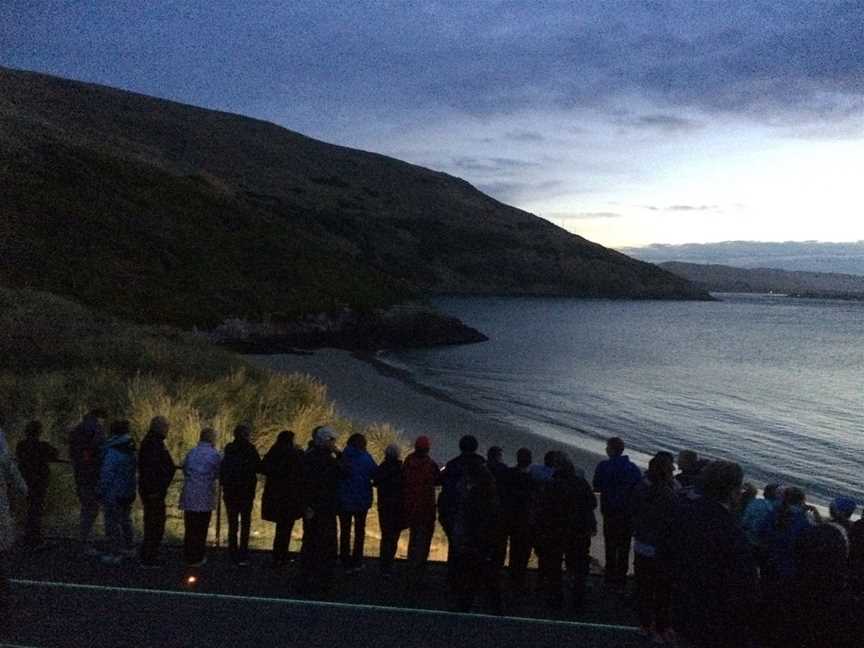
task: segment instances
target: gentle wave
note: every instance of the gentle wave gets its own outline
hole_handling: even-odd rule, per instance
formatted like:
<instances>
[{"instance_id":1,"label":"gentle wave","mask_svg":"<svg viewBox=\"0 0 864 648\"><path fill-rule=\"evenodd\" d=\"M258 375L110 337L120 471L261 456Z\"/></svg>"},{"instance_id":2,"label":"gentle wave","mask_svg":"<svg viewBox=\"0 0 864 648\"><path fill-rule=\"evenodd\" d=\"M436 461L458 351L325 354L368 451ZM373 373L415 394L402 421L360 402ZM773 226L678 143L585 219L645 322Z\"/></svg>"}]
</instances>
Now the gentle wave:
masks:
<instances>
[{"instance_id":1,"label":"gentle wave","mask_svg":"<svg viewBox=\"0 0 864 648\"><path fill-rule=\"evenodd\" d=\"M541 435L597 450L609 435L623 436L634 453L644 458L661 449L692 448L707 456L739 461L757 486L773 479L806 487L815 501L824 503L840 493L864 500L864 414L860 392L864 371L864 304L732 295L714 303L678 302L627 302L531 298L443 298L437 306L485 332L491 338L488 343L386 354L383 359L411 372L415 381L432 386L496 419L516 423Z\"/></svg>"}]
</instances>

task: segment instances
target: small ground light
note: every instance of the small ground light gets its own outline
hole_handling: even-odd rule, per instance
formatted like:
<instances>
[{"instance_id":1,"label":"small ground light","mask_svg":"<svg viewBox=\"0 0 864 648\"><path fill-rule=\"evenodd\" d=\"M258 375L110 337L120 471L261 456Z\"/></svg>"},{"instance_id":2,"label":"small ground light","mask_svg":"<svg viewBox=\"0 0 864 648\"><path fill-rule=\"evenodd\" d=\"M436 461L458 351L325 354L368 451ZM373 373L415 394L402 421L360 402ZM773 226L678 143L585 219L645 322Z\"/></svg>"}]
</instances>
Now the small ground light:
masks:
<instances>
[{"instance_id":1,"label":"small ground light","mask_svg":"<svg viewBox=\"0 0 864 648\"><path fill-rule=\"evenodd\" d=\"M189 575L185 580L186 584L190 586L194 586L196 584L198 580L197 576L193 575Z\"/></svg>"}]
</instances>

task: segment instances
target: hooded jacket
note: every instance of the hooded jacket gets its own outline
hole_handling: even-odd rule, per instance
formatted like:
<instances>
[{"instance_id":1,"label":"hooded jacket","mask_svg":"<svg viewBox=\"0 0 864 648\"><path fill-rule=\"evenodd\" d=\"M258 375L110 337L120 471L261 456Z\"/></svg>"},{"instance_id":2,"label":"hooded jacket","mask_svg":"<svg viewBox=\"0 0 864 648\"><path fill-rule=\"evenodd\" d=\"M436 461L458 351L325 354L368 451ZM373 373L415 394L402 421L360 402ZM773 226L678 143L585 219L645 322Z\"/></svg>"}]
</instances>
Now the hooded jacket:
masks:
<instances>
[{"instance_id":1,"label":"hooded jacket","mask_svg":"<svg viewBox=\"0 0 864 648\"><path fill-rule=\"evenodd\" d=\"M451 534L458 514L464 499L464 492L463 483L471 467L481 464L485 467L486 461L480 454L468 452L449 460L441 474L442 489L438 499L438 513L441 524L447 534Z\"/></svg>"},{"instance_id":2,"label":"hooded jacket","mask_svg":"<svg viewBox=\"0 0 864 648\"><path fill-rule=\"evenodd\" d=\"M637 554L651 558L655 557L658 544L665 542L671 532L678 514L677 501L674 489L671 484L655 483L646 477L634 488L631 509L633 523L634 549Z\"/></svg>"},{"instance_id":3,"label":"hooded jacket","mask_svg":"<svg viewBox=\"0 0 864 648\"><path fill-rule=\"evenodd\" d=\"M396 458L386 457L382 463L377 467L373 476L373 485L377 490L377 507L379 511L384 511L400 517L402 513L402 461Z\"/></svg>"},{"instance_id":4,"label":"hooded jacket","mask_svg":"<svg viewBox=\"0 0 864 648\"><path fill-rule=\"evenodd\" d=\"M349 445L345 449L342 455L342 461L345 474L339 485L339 504L341 512L361 512L366 511L372 506L372 479L377 467L371 456L368 452Z\"/></svg>"},{"instance_id":5,"label":"hooded jacket","mask_svg":"<svg viewBox=\"0 0 864 648\"><path fill-rule=\"evenodd\" d=\"M542 543L561 542L569 543L574 537L589 535L596 531L597 525L594 511L597 506L597 499L587 481L574 473L558 470L540 497L536 523L538 540Z\"/></svg>"},{"instance_id":6,"label":"hooded jacket","mask_svg":"<svg viewBox=\"0 0 864 648\"><path fill-rule=\"evenodd\" d=\"M103 503L110 505L130 505L136 497L136 466L135 445L129 434L124 434L111 437L105 444L102 451L102 461L97 492Z\"/></svg>"},{"instance_id":7,"label":"hooded jacket","mask_svg":"<svg viewBox=\"0 0 864 648\"><path fill-rule=\"evenodd\" d=\"M748 543L735 515L719 502L706 496L695 500L686 502L678 510L668 541L659 543L656 556L667 565L675 581L673 607L676 611L676 627L698 646L750 646L754 620L758 620L758 579L756 565Z\"/></svg>"},{"instance_id":8,"label":"hooded jacket","mask_svg":"<svg viewBox=\"0 0 864 648\"><path fill-rule=\"evenodd\" d=\"M266 454L259 468L266 478L262 498L262 519L276 523L292 521L302 517L304 508L303 479L303 452L291 443L277 442Z\"/></svg>"},{"instance_id":9,"label":"hooded jacket","mask_svg":"<svg viewBox=\"0 0 864 648\"><path fill-rule=\"evenodd\" d=\"M220 479L223 491L223 496L226 502L235 502L246 505L254 501L258 474L261 460L258 451L251 442L243 438L237 438L226 445L222 462L220 468Z\"/></svg>"},{"instance_id":10,"label":"hooded jacket","mask_svg":"<svg viewBox=\"0 0 864 648\"><path fill-rule=\"evenodd\" d=\"M305 506L311 509L315 514L326 515L335 515L338 509L339 499L339 484L344 473L339 461L330 448L319 446L313 446L303 457L303 475L304 479L303 492L305 499Z\"/></svg>"}]
</instances>

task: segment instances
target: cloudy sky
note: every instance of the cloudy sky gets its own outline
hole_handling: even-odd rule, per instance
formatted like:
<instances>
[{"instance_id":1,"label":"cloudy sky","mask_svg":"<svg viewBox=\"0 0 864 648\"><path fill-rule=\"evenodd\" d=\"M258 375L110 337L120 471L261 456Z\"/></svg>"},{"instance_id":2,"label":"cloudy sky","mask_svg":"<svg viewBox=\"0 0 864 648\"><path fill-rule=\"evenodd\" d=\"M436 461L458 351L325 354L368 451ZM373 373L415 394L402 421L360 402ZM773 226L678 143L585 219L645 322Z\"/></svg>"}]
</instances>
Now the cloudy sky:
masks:
<instances>
[{"instance_id":1,"label":"cloudy sky","mask_svg":"<svg viewBox=\"0 0 864 648\"><path fill-rule=\"evenodd\" d=\"M196 0L184 2L3 0L0 4L0 65L46 72L266 119L327 141L377 151L464 177L485 192L609 246L737 240L795 240L848 241L864 239L864 185L859 179L864 160L864 4L858 2L577 2L465 0L377 1Z\"/></svg>"}]
</instances>

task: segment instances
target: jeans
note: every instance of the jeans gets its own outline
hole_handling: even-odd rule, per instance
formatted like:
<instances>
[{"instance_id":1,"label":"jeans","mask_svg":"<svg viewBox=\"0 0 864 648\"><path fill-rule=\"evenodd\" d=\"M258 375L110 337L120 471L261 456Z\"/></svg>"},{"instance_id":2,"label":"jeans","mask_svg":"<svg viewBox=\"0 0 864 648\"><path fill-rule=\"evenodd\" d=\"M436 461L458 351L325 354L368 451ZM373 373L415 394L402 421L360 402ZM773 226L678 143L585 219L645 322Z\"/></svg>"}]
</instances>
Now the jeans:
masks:
<instances>
[{"instance_id":1,"label":"jeans","mask_svg":"<svg viewBox=\"0 0 864 648\"><path fill-rule=\"evenodd\" d=\"M340 559L344 567L358 567L362 564L365 544L365 530L367 511L347 512L339 513L340 545ZM352 521L354 528L353 549L351 543L351 533Z\"/></svg>"},{"instance_id":2,"label":"jeans","mask_svg":"<svg viewBox=\"0 0 864 648\"><path fill-rule=\"evenodd\" d=\"M140 553L140 558L143 563L153 563L158 559L161 543L164 535L166 520L166 508L164 495L148 495L142 496L143 518L143 538Z\"/></svg>"},{"instance_id":3,"label":"jeans","mask_svg":"<svg viewBox=\"0 0 864 648\"><path fill-rule=\"evenodd\" d=\"M130 549L133 545L133 530L131 518L132 503L106 502L102 505L104 509L104 521L105 533L110 552L117 553Z\"/></svg>"}]
</instances>

